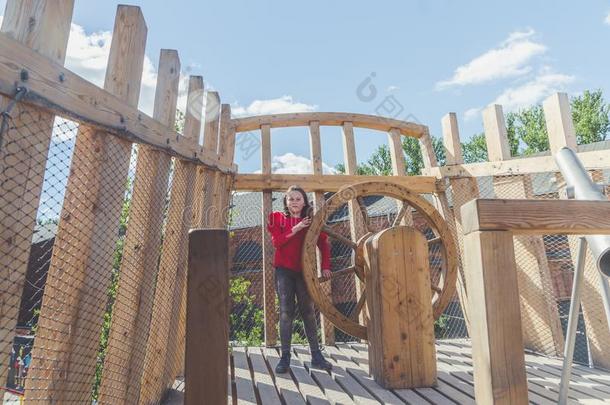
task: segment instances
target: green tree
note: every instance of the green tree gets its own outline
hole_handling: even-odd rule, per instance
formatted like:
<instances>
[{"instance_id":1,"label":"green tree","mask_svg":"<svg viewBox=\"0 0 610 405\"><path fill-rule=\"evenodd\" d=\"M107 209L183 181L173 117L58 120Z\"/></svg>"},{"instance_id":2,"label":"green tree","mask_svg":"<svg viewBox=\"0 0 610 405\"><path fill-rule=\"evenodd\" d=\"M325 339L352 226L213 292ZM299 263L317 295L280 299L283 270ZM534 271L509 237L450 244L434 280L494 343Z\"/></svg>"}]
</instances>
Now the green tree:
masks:
<instances>
[{"instance_id":1,"label":"green tree","mask_svg":"<svg viewBox=\"0 0 610 405\"><path fill-rule=\"evenodd\" d=\"M468 142L461 143L463 159L465 163L487 162L488 158L485 136L483 132L472 136Z\"/></svg>"},{"instance_id":2,"label":"green tree","mask_svg":"<svg viewBox=\"0 0 610 405\"><path fill-rule=\"evenodd\" d=\"M578 144L586 144L605 140L606 136L610 129L610 122L609 117L610 109L610 105L605 102L602 91L603 90L599 89L594 91L585 90L582 95L574 97L571 101L572 117L574 124Z\"/></svg>"},{"instance_id":3,"label":"green tree","mask_svg":"<svg viewBox=\"0 0 610 405\"><path fill-rule=\"evenodd\" d=\"M549 144L544 113L543 109L541 105L535 105L528 108L520 110L519 112L509 112L506 117L507 131L511 149L512 156L525 155L529 155L539 152L549 150ZM526 147L521 151L519 151L519 144L522 143Z\"/></svg>"}]
</instances>

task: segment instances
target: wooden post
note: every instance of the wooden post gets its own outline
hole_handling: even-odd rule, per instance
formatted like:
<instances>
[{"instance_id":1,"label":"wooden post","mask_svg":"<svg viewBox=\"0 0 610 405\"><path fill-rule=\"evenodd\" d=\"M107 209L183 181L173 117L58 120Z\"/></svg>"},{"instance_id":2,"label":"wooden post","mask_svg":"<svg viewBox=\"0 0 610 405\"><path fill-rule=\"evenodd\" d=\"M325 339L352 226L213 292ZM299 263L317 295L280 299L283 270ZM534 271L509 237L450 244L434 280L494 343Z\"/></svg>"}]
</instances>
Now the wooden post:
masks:
<instances>
[{"instance_id":1,"label":"wooden post","mask_svg":"<svg viewBox=\"0 0 610 405\"><path fill-rule=\"evenodd\" d=\"M77 137L72 166L50 266L47 277L29 377L26 381L26 402L34 401L64 403L89 394L95 369L99 338L106 302L120 218L132 144L81 125ZM146 37L146 26L139 7L118 6L116 19L104 88L135 107L138 102ZM128 60L123 57L123 51L132 56Z\"/></svg>"},{"instance_id":2,"label":"wooden post","mask_svg":"<svg viewBox=\"0 0 610 405\"><path fill-rule=\"evenodd\" d=\"M185 380L185 405L214 405L226 403L227 396L229 357L228 350L229 328L229 272L228 249L228 231L219 229L203 230L197 229L189 232L189 257L187 291L187 316Z\"/></svg>"},{"instance_id":3,"label":"wooden post","mask_svg":"<svg viewBox=\"0 0 610 405\"><path fill-rule=\"evenodd\" d=\"M344 122L342 126L342 134L344 158L345 171L347 175L357 175L357 162L354 137L353 122ZM358 203L351 199L348 203L348 207L350 222L350 231L352 240L357 241L367 233L367 227ZM354 276L345 288L351 290L355 284L355 301L359 301L364 289L364 285L355 274ZM366 308L360 313L360 322L364 322L365 318ZM352 258L352 265L355 265L355 255ZM331 287L332 290L336 290Z\"/></svg>"},{"instance_id":4,"label":"wooden post","mask_svg":"<svg viewBox=\"0 0 610 405\"><path fill-rule=\"evenodd\" d=\"M276 294L275 287L275 271L273 265L274 248L272 244L271 237L266 227L269 216L272 211L272 190L266 190L262 192L262 227L261 227L263 247L263 283L264 305L265 343L267 347L275 346L277 342L277 327L278 317L275 305ZM263 174L271 174L271 131L270 125L261 125L261 162Z\"/></svg>"},{"instance_id":5,"label":"wooden post","mask_svg":"<svg viewBox=\"0 0 610 405\"><path fill-rule=\"evenodd\" d=\"M521 309L521 316L523 323L524 343L527 348L553 356L560 356L563 352L564 340L559 315L556 296L554 289L542 236L534 235L530 236L516 236L514 240L515 244L517 271ZM511 159L502 107L498 105L490 105L483 113L486 141L491 162ZM530 175L493 176L494 191L498 198L514 198L518 199L535 198Z\"/></svg>"},{"instance_id":6,"label":"wooden post","mask_svg":"<svg viewBox=\"0 0 610 405\"><path fill-rule=\"evenodd\" d=\"M129 221L125 243L125 249L130 255L124 255L122 269L133 268L131 271L145 274L139 302L139 309L135 324L136 336L135 340L141 352L132 357L131 366L135 370L134 380L141 380L139 387L137 382L128 389L127 403L136 403L139 397L140 404L159 400L165 388L163 377L164 358L161 354L166 348L171 311L171 280L175 279L176 261L180 260L177 249L178 235L171 235L181 227L182 212L173 213L168 211L168 225L164 239L164 248L161 253L161 259L158 263L161 244L161 234L171 161L171 157L161 151L142 146L138 154L137 170L134 185L133 197L129 211ZM176 105L180 73L180 62L177 51L161 50L153 117L172 128L176 117ZM159 262L158 274L152 269L156 269Z\"/></svg>"},{"instance_id":7,"label":"wooden post","mask_svg":"<svg viewBox=\"0 0 610 405\"><path fill-rule=\"evenodd\" d=\"M235 130L231 121L231 108L229 104L222 104L220 111L219 136L219 144L218 153L220 162L229 166L233 163L235 146ZM217 227L227 228L228 224L230 205L229 207L231 193L233 186L235 173L227 174L224 173L217 177L217 191L216 204L219 209L220 215L217 216Z\"/></svg>"},{"instance_id":8,"label":"wooden post","mask_svg":"<svg viewBox=\"0 0 610 405\"><path fill-rule=\"evenodd\" d=\"M406 164L403 152L400 129L392 128L388 134L390 152L394 177L395 176L406 176L407 174ZM406 210L403 218L399 224L403 225L413 226L413 222L412 213L410 208L405 208ZM401 202L397 202L397 213L402 209L404 204Z\"/></svg>"},{"instance_id":9,"label":"wooden post","mask_svg":"<svg viewBox=\"0 0 610 405\"><path fill-rule=\"evenodd\" d=\"M213 197L215 192L216 180L216 172L212 170L201 167L198 170L195 188L194 227L210 227L211 223L218 214L217 207L213 207ZM203 151L213 154L217 154L220 110L220 100L218 92L208 91L206 97L206 103L204 127L203 146Z\"/></svg>"},{"instance_id":10,"label":"wooden post","mask_svg":"<svg viewBox=\"0 0 610 405\"><path fill-rule=\"evenodd\" d=\"M320 132L320 126L318 121L313 121L309 123L309 129L310 149L313 172L314 175L322 175L323 173L321 145ZM320 320L322 336L322 340L325 345L333 345L335 342L335 329L333 324L322 314L320 314ZM315 212L324 204L324 192L320 191L314 192L313 205ZM323 285L326 295L332 297L332 282L323 283ZM321 267L321 261L320 252L317 250L317 259L318 267Z\"/></svg>"},{"instance_id":11,"label":"wooden post","mask_svg":"<svg viewBox=\"0 0 610 405\"><path fill-rule=\"evenodd\" d=\"M7 378L9 360L15 332L32 240L43 182L48 151L54 124L54 115L18 103L11 113L14 128L3 134L3 140L0 149L0 230L0 288L2 295L0 302L0 366L0 381L3 386ZM64 65L74 0L7 0L1 30L2 34L9 36L56 62ZM4 111L11 100L0 96L0 110Z\"/></svg>"},{"instance_id":12,"label":"wooden post","mask_svg":"<svg viewBox=\"0 0 610 405\"><path fill-rule=\"evenodd\" d=\"M585 265L582 295L582 308L590 354L594 366L610 369L610 335L608 322L605 316L602 297L603 292L600 282L600 276L589 250L587 249ZM572 120L569 99L566 93L557 93L547 98L543 104L548 134L552 154L562 147L569 147L576 152L576 136ZM573 263L576 263L578 237L574 236L568 236ZM594 180L599 180L599 171L591 171ZM565 190L560 190L560 194L565 198Z\"/></svg>"},{"instance_id":13,"label":"wooden post","mask_svg":"<svg viewBox=\"0 0 610 405\"><path fill-rule=\"evenodd\" d=\"M446 147L451 148L457 147L459 151L456 153L454 149L450 149L446 155L451 157L451 161L454 162L461 160L461 148L457 131L457 121L454 113L452 119L450 114L445 117L442 122L446 141ZM447 223L454 237L455 241L460 242L462 235L457 233L456 228L456 219L452 210L449 205L448 199L445 191L440 191L435 193L433 202ZM467 330L469 330L468 302L462 260L460 260L458 266L458 274L456 286L459 301ZM433 145L432 140L427 130L420 138L420 146L422 153L425 168L439 167ZM461 259L461 246L457 246Z\"/></svg>"},{"instance_id":14,"label":"wooden post","mask_svg":"<svg viewBox=\"0 0 610 405\"><path fill-rule=\"evenodd\" d=\"M184 375L184 363L186 320L186 273L187 263L181 262L178 269L172 304L173 312L169 328L170 334L174 335L174 339L168 339L165 359L165 370L169 371L169 380L179 375ZM195 202L195 189L194 185L197 177L197 167L179 160L176 173L185 172L184 181L176 181L172 187L179 187L178 194L184 194L184 203L181 197L176 197L176 208L169 207L171 212L182 212L184 220L182 231L182 235L185 239L180 241L181 248L184 253L184 258L188 257L186 236L192 223L192 219ZM202 112L201 108L202 104L204 83L202 76L190 76L187 100L187 107L183 135L184 140L192 142L194 148L199 149L199 136L201 128ZM177 208L183 206L182 210Z\"/></svg>"},{"instance_id":15,"label":"wooden post","mask_svg":"<svg viewBox=\"0 0 610 405\"><path fill-rule=\"evenodd\" d=\"M369 365L370 373L378 383L387 389L397 389L435 386L437 377L436 366L434 327L434 319L432 315L428 245L426 238L422 233L411 227L401 226L382 230L365 241L364 257L370 270L366 274L367 298L370 315L367 327L369 342Z\"/></svg>"},{"instance_id":16,"label":"wooden post","mask_svg":"<svg viewBox=\"0 0 610 405\"><path fill-rule=\"evenodd\" d=\"M528 404L528 396L523 343L519 305L516 304L519 298L513 238L512 233L507 231L475 231L464 236L464 250L468 295L470 304L472 351L474 374L475 398L478 404ZM463 210L462 216L468 215Z\"/></svg>"}]
</instances>

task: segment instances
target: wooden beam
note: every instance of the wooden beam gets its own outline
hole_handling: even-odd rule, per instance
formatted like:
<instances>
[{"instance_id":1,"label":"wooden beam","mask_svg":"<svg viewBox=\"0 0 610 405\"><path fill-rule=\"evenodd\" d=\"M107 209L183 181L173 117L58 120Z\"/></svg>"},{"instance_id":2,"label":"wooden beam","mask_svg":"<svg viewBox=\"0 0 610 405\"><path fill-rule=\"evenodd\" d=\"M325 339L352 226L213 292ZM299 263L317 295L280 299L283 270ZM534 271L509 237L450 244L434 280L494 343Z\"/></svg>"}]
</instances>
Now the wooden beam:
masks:
<instances>
[{"instance_id":1,"label":"wooden beam","mask_svg":"<svg viewBox=\"0 0 610 405\"><path fill-rule=\"evenodd\" d=\"M392 164L393 175L400 177L407 177L407 169L402 144L402 140L399 132L395 127L389 131L388 136L389 146ZM400 224L407 226L412 226L413 224L412 209L406 209ZM397 212L401 211L404 204L403 202L397 201ZM424 148L429 144L431 151L431 139L423 141ZM426 133L429 138L429 133L427 127L424 127L423 137ZM429 155L425 159L429 164L433 163Z\"/></svg>"},{"instance_id":2,"label":"wooden beam","mask_svg":"<svg viewBox=\"0 0 610 405\"><path fill-rule=\"evenodd\" d=\"M227 397L229 358L228 346L229 338L229 284L228 231L219 229L207 230L196 229L189 232L189 243L186 346L185 383L184 405L213 405L226 403Z\"/></svg>"},{"instance_id":3,"label":"wooden beam","mask_svg":"<svg viewBox=\"0 0 610 405\"><path fill-rule=\"evenodd\" d=\"M19 103L12 113L13 120L9 123L13 128L5 132L0 147L0 237L0 288L3 297L0 301L0 365L0 380L4 386L7 378L9 360L19 313L20 303L27 270L31 246L43 183L49 145L53 131L54 115ZM7 0L0 37L5 38L11 37L13 42L32 53L36 53L43 59L55 61L59 67L64 63L74 4L74 0L49 1L43 0ZM4 111L10 102L10 98L0 97L0 110ZM12 54L3 53L0 58L12 59ZM6 96L12 97L15 93L14 87Z\"/></svg>"},{"instance_id":4,"label":"wooden beam","mask_svg":"<svg viewBox=\"0 0 610 405\"><path fill-rule=\"evenodd\" d=\"M446 165L462 164L463 160L457 118L456 113L447 113L442 119L441 125L442 123L443 142L445 150L446 159Z\"/></svg>"},{"instance_id":5,"label":"wooden beam","mask_svg":"<svg viewBox=\"0 0 610 405\"><path fill-rule=\"evenodd\" d=\"M335 112L314 112L312 113L291 113L267 115L234 119L233 124L236 132L245 132L259 129L262 125L267 124L273 127L285 127L308 126L310 122L317 121L322 126L342 126L347 122L351 123L352 127L365 128L388 132L393 128L396 128L400 134L417 138L423 134L425 127L419 124L392 119L384 117L362 114Z\"/></svg>"},{"instance_id":6,"label":"wooden beam","mask_svg":"<svg viewBox=\"0 0 610 405\"><path fill-rule=\"evenodd\" d=\"M274 249L269 231L267 229L267 225L269 217L272 212L272 191L268 190L262 192L262 216L261 223L264 224L261 228L263 245L263 293L265 333L265 346L270 347L275 346L277 342L277 327L278 317L275 305L276 298L275 283L275 269L273 265ZM261 127L261 153L262 173L266 175L271 175L271 126L266 124Z\"/></svg>"},{"instance_id":7,"label":"wooden beam","mask_svg":"<svg viewBox=\"0 0 610 405\"><path fill-rule=\"evenodd\" d=\"M523 343L522 337L517 277L516 276L512 233L504 231L476 231L465 235L465 249L467 286L469 294L471 321L472 356L474 373L475 398L477 403L486 404L528 404L528 396Z\"/></svg>"},{"instance_id":8,"label":"wooden beam","mask_svg":"<svg viewBox=\"0 0 610 405\"><path fill-rule=\"evenodd\" d=\"M464 186L461 179L453 179L449 181L451 187L453 199L453 210L451 209L446 192L441 190L437 191L434 195L434 205L446 221L458 246L459 257L456 289L467 330L470 331L469 309L467 292L463 266L463 235L457 229L461 230L461 216L457 216L459 213L459 208L465 199L475 197L472 189ZM457 122L454 112L445 116L441 122L444 138L444 145L447 156L451 156L452 162L461 162L462 157ZM424 168L430 168L438 165L435 152L429 134L426 137L430 140L421 141L425 137L420 138L420 144L423 156L428 155L428 159L424 159ZM472 180L475 184L475 189L478 196L478 189L476 189L476 180Z\"/></svg>"},{"instance_id":9,"label":"wooden beam","mask_svg":"<svg viewBox=\"0 0 610 405\"><path fill-rule=\"evenodd\" d=\"M553 285L542 235L519 235L514 238L514 246L521 310L522 328L525 347L552 356L560 356L563 352L564 341L559 316L556 297L553 291ZM485 134L489 151L495 150L490 156L490 162L493 158L503 160L510 159L509 141L503 113L501 106L492 105L484 113ZM521 199L534 198L532 180L529 175L508 175L492 177L494 193L497 198L512 199ZM550 338L540 333L541 328L550 332Z\"/></svg>"},{"instance_id":10,"label":"wooden beam","mask_svg":"<svg viewBox=\"0 0 610 405\"><path fill-rule=\"evenodd\" d=\"M577 150L576 136L572 120L569 97L566 93L555 93L547 98L543 103L544 112L551 153L554 153L563 147L567 147L575 151Z\"/></svg>"},{"instance_id":11,"label":"wooden beam","mask_svg":"<svg viewBox=\"0 0 610 405\"><path fill-rule=\"evenodd\" d=\"M13 96L18 86L24 86L29 90L22 102L24 102L76 121L85 123L89 126L120 137L126 140L156 147L174 156L226 172L236 172L235 166L224 166L217 161L215 154L206 153L190 140L182 139L173 127L168 127L138 110L136 106L129 105L118 96L101 89L55 62L4 35L0 35L0 95ZM28 71L28 78L26 82L21 81L21 71L24 69Z\"/></svg>"},{"instance_id":12,"label":"wooden beam","mask_svg":"<svg viewBox=\"0 0 610 405\"><path fill-rule=\"evenodd\" d=\"M318 121L313 121L309 123L309 131L310 149L313 172L314 175L322 175L323 171L320 130L320 126ZM320 320L322 336L322 340L325 345L333 345L335 342L335 329L333 324L322 314L320 314ZM313 208L316 213L325 202L324 195L324 191L315 191L313 198ZM327 296L332 297L332 282L323 284L323 289ZM316 249L318 269L320 271L321 261L320 251Z\"/></svg>"},{"instance_id":13,"label":"wooden beam","mask_svg":"<svg viewBox=\"0 0 610 405\"><path fill-rule=\"evenodd\" d=\"M231 108L229 104L222 104L220 113L219 136L219 145L218 149L219 153L218 161L231 165L234 159L235 143L235 132L232 126L231 113ZM216 179L217 187L217 197L214 204L219 208L220 215L215 218L218 220L216 227L226 228L228 224L230 206L229 205L231 193L234 187L234 173L229 174L221 173L217 173Z\"/></svg>"},{"instance_id":14,"label":"wooden beam","mask_svg":"<svg viewBox=\"0 0 610 405\"><path fill-rule=\"evenodd\" d=\"M509 230L515 234L557 234L580 235L610 234L610 202L602 201L556 200L516 200L494 199L474 199L462 207L462 215L465 234L477 231Z\"/></svg>"},{"instance_id":15,"label":"wooden beam","mask_svg":"<svg viewBox=\"0 0 610 405\"><path fill-rule=\"evenodd\" d=\"M510 147L508 138L503 111L501 105L493 104L483 110L483 120L489 162L509 160L511 157Z\"/></svg>"},{"instance_id":16,"label":"wooden beam","mask_svg":"<svg viewBox=\"0 0 610 405\"><path fill-rule=\"evenodd\" d=\"M188 241L183 239L179 242L185 251L179 264L174 291L172 307L174 316L172 317L169 330L173 335L173 339L167 339L167 345L165 367L172 376L184 375L185 338L186 330L186 273L187 263L183 261L188 257ZM183 205L184 219L182 237L186 239L193 220L188 218L193 212L195 206L194 201L195 190L194 185L198 168L189 162L178 161L176 170L177 181L171 188L177 187L176 207ZM203 80L202 76L190 76L187 99L187 111L183 134L184 138L199 139L202 118ZM170 212L179 212L178 208L172 208L172 200L170 200ZM183 183L182 178L181 172L185 173ZM186 182L186 189L182 192L184 185Z\"/></svg>"},{"instance_id":17,"label":"wooden beam","mask_svg":"<svg viewBox=\"0 0 610 405\"><path fill-rule=\"evenodd\" d=\"M459 164L421 170L423 175L428 176L456 178L467 177L479 177L500 175L523 174L558 171L554 158L551 156L538 156L534 157L515 158L507 161L490 162L486 162L466 164ZM606 150L597 150L595 151L578 152L578 156L586 169L598 169L605 168L610 166L610 153Z\"/></svg>"},{"instance_id":18,"label":"wooden beam","mask_svg":"<svg viewBox=\"0 0 610 405\"><path fill-rule=\"evenodd\" d=\"M298 184L308 191L316 191L337 192L343 185L359 182L379 180L380 176L346 175L313 175L273 174L269 175L259 174L236 174L235 190L242 191L284 190L293 184ZM417 193L431 193L437 191L436 179L434 177L418 176L384 176L382 180L406 187Z\"/></svg>"}]
</instances>

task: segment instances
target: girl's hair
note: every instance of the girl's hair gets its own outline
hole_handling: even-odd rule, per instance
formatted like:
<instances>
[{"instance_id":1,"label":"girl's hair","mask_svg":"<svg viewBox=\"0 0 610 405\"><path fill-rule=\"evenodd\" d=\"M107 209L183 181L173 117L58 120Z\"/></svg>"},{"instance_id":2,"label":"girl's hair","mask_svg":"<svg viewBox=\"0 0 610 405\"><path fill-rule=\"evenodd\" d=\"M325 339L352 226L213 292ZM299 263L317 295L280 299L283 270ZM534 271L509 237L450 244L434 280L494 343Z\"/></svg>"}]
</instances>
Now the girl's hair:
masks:
<instances>
[{"instance_id":1,"label":"girl's hair","mask_svg":"<svg viewBox=\"0 0 610 405\"><path fill-rule=\"evenodd\" d=\"M284 212L287 217L290 217L290 212L288 208L287 201L287 197L289 192L296 191L300 192L302 196L304 201L304 205L301 214L301 219L313 215L313 207L310 206L306 192L299 186L295 185L291 185L286 191L284 195L283 200Z\"/></svg>"}]
</instances>

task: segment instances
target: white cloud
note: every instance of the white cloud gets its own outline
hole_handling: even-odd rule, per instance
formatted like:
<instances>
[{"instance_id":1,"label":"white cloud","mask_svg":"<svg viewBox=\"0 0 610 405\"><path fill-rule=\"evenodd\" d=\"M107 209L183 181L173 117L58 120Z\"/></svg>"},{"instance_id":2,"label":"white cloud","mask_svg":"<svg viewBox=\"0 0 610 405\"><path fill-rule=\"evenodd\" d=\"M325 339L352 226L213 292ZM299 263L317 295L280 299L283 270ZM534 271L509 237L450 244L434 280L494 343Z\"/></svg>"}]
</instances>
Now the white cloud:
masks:
<instances>
[{"instance_id":1,"label":"white cloud","mask_svg":"<svg viewBox=\"0 0 610 405\"><path fill-rule=\"evenodd\" d=\"M400 89L398 88L400 87L393 85L391 85L386 88L387 93L388 92L393 92Z\"/></svg>"},{"instance_id":2,"label":"white cloud","mask_svg":"<svg viewBox=\"0 0 610 405\"><path fill-rule=\"evenodd\" d=\"M471 108L465 111L464 114L464 120L466 121L470 121L478 117L480 114L482 110L481 108L477 107L473 108Z\"/></svg>"},{"instance_id":3,"label":"white cloud","mask_svg":"<svg viewBox=\"0 0 610 405\"><path fill-rule=\"evenodd\" d=\"M553 93L565 90L566 85L574 81L574 76L567 75L553 72L549 69L545 67L534 79L516 87L510 87L504 90L492 103L499 104L503 106L505 112L514 111L536 104Z\"/></svg>"},{"instance_id":4,"label":"white cloud","mask_svg":"<svg viewBox=\"0 0 610 405\"><path fill-rule=\"evenodd\" d=\"M610 25L610 11L606 16L604 20L604 23Z\"/></svg>"},{"instance_id":5,"label":"white cloud","mask_svg":"<svg viewBox=\"0 0 610 405\"><path fill-rule=\"evenodd\" d=\"M543 44L533 41L532 38L535 34L534 30L530 29L526 31L517 31L509 34L508 38L498 46L485 52L464 65L458 67L450 79L435 83L437 89L442 89L453 86L460 86L484 83L503 78L521 76L530 72L532 68L527 64L534 57L545 52L547 48Z\"/></svg>"},{"instance_id":6,"label":"white cloud","mask_svg":"<svg viewBox=\"0 0 610 405\"><path fill-rule=\"evenodd\" d=\"M278 98L265 100L254 100L248 107L243 107L236 103L232 108L232 114L236 116L242 116L263 115L281 113L304 112L309 112L314 111L319 107L316 105L311 105L295 101L291 95L285 95Z\"/></svg>"},{"instance_id":7,"label":"white cloud","mask_svg":"<svg viewBox=\"0 0 610 405\"><path fill-rule=\"evenodd\" d=\"M287 153L280 156L273 156L272 161L272 172L279 174L308 174L313 173L313 169L311 160L303 156L292 154L294 153ZM336 170L324 163L322 163L323 167L323 173L328 174L332 174L336 173Z\"/></svg>"}]
</instances>

